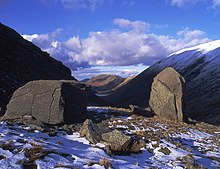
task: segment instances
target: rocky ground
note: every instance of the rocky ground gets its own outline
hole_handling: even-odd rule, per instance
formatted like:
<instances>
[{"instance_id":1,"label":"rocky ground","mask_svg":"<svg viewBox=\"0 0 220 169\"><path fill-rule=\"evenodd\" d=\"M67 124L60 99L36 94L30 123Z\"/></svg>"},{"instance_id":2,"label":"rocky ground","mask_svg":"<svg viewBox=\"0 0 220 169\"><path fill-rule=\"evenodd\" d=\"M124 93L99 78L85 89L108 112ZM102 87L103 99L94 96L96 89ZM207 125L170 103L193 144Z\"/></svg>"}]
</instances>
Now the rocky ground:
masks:
<instances>
[{"instance_id":1,"label":"rocky ground","mask_svg":"<svg viewBox=\"0 0 220 169\"><path fill-rule=\"evenodd\" d=\"M201 123L189 125L179 122L169 121L165 119L157 118L150 118L134 115L129 110L123 109L118 109L106 107L87 107L89 116L97 126L104 129L109 128L112 130L116 129L127 135L134 135L145 143L141 149L140 153L136 154L116 155L105 152L105 145L101 143L91 144L84 137L80 138L79 130L83 124L73 125L67 125L60 127L58 126L50 128L42 128L35 126L27 126L20 124L12 124L4 122L0 122L0 166L4 168L39 168L43 169L54 168L117 168L169 168L219 168L220 164L220 128L218 127Z\"/></svg>"}]
</instances>

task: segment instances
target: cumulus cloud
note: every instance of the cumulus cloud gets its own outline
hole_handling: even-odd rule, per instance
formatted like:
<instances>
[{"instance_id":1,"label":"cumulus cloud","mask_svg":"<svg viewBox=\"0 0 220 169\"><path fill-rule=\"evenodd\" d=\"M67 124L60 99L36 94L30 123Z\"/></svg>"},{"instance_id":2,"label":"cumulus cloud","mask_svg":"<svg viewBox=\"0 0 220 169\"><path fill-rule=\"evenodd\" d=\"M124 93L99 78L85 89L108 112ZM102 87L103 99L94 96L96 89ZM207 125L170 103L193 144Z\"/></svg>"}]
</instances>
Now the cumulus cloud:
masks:
<instances>
[{"instance_id":1,"label":"cumulus cloud","mask_svg":"<svg viewBox=\"0 0 220 169\"><path fill-rule=\"evenodd\" d=\"M79 39L79 37L74 37L64 42L58 41L57 39L61 29L58 29L53 32L48 34L40 34L26 35L22 35L24 39L28 40L35 44L35 45L39 47L44 51L48 52L50 55L56 59L61 61L72 70L76 70L81 67L89 67L91 66L87 63L89 62L84 62L80 59L77 60L77 56L79 58L81 57L79 56L81 52L80 49L80 39L77 43L77 39Z\"/></svg>"},{"instance_id":2,"label":"cumulus cloud","mask_svg":"<svg viewBox=\"0 0 220 169\"><path fill-rule=\"evenodd\" d=\"M23 35L24 38L32 42L38 46L43 50L48 52L55 58L61 61L73 70L81 70L85 68L97 66L124 66L141 64L150 65L161 59L165 58L171 53L175 52L184 48L193 46L210 41L209 39L205 37L205 32L198 30L190 30L189 28L185 28L177 32L174 37L149 33L149 24L141 21L131 21L124 19L115 19L113 22L120 27L114 30L91 32L87 38L81 39L77 36L74 36L65 41L60 41L56 38L58 33L60 32L59 29L49 34L45 34ZM129 30L120 29L125 26Z\"/></svg>"},{"instance_id":3,"label":"cumulus cloud","mask_svg":"<svg viewBox=\"0 0 220 169\"><path fill-rule=\"evenodd\" d=\"M147 30L150 26L151 25L145 22L139 21L131 21L126 19L120 18L116 18L118 19L114 19L113 23L119 26L119 27L130 28L136 31L140 31L142 32Z\"/></svg>"}]
</instances>

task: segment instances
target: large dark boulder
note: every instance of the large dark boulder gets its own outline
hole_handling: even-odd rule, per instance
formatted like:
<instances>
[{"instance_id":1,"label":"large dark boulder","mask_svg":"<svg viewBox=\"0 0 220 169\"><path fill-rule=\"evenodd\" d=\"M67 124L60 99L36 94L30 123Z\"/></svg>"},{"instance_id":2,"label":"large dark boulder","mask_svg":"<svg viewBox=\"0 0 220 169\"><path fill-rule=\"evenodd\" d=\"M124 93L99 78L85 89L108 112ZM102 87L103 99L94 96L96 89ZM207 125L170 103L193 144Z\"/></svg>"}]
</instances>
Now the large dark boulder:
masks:
<instances>
[{"instance_id":1,"label":"large dark boulder","mask_svg":"<svg viewBox=\"0 0 220 169\"><path fill-rule=\"evenodd\" d=\"M90 93L90 89L84 84L76 81L54 80L41 80L37 81L32 81L15 91L8 105L7 104L7 109L5 114L1 120L14 120L16 121L25 120L26 117L30 116L37 121L52 125L65 123L68 124L78 122L82 122L85 118L85 113L88 101L88 97Z\"/></svg>"},{"instance_id":2,"label":"large dark boulder","mask_svg":"<svg viewBox=\"0 0 220 169\"><path fill-rule=\"evenodd\" d=\"M152 84L150 97L149 104L152 111L157 115L168 119L182 121L186 121L186 116L184 112L184 104L185 80L176 70L171 67L168 67L162 71L155 77L153 82Z\"/></svg>"},{"instance_id":3,"label":"large dark boulder","mask_svg":"<svg viewBox=\"0 0 220 169\"><path fill-rule=\"evenodd\" d=\"M60 62L50 57L48 53L44 52L39 48L30 42L22 38L17 32L10 28L0 23L0 115L4 114L6 107L14 91L25 84L30 81L37 80L63 80L61 79L70 80L75 80L75 78L71 76L71 71Z\"/></svg>"}]
</instances>

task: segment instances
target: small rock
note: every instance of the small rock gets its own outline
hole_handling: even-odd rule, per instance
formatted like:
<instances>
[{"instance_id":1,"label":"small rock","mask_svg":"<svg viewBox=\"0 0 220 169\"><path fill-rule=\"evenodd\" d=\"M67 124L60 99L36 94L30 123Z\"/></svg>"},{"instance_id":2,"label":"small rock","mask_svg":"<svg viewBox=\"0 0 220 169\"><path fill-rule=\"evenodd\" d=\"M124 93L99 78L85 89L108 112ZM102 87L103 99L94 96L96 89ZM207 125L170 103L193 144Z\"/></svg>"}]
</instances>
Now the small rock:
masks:
<instances>
[{"instance_id":1,"label":"small rock","mask_svg":"<svg viewBox=\"0 0 220 169\"><path fill-rule=\"evenodd\" d=\"M37 169L38 168L36 163L34 162L30 162L32 163L26 162L28 163L23 163L23 169Z\"/></svg>"},{"instance_id":2,"label":"small rock","mask_svg":"<svg viewBox=\"0 0 220 169\"><path fill-rule=\"evenodd\" d=\"M133 140L130 150L132 153L139 153L141 148L142 148L146 145L145 144L143 140Z\"/></svg>"},{"instance_id":3,"label":"small rock","mask_svg":"<svg viewBox=\"0 0 220 169\"><path fill-rule=\"evenodd\" d=\"M93 120L87 119L83 124L83 125L80 130L80 137L84 137L85 136L88 141L93 144L95 144L101 141L101 137L100 133L101 135L99 128L91 121Z\"/></svg>"},{"instance_id":4,"label":"small rock","mask_svg":"<svg viewBox=\"0 0 220 169\"><path fill-rule=\"evenodd\" d=\"M162 147L157 151L159 151L165 154L166 155L168 155L172 152L166 147Z\"/></svg>"},{"instance_id":5,"label":"small rock","mask_svg":"<svg viewBox=\"0 0 220 169\"><path fill-rule=\"evenodd\" d=\"M112 146L110 147L114 147L113 146L117 149L118 146L120 149L124 149L124 148L128 147L132 140L133 139L129 136L128 136L117 130L114 130L114 131L102 134L102 136L101 136L103 140L109 143L111 143Z\"/></svg>"},{"instance_id":6,"label":"small rock","mask_svg":"<svg viewBox=\"0 0 220 169\"><path fill-rule=\"evenodd\" d=\"M121 131L115 130L114 131L102 134L102 138L105 143L106 144L107 144L108 149L106 148L108 151L108 154L114 154L123 155L133 153L138 153L143 146L144 148L144 142L141 140L137 140L139 139L123 134ZM110 150L111 153L109 153Z\"/></svg>"},{"instance_id":7,"label":"small rock","mask_svg":"<svg viewBox=\"0 0 220 169\"><path fill-rule=\"evenodd\" d=\"M135 105L129 105L130 109L131 109L132 113L143 116L148 117L153 117L154 115L155 114L150 111L148 110L150 109L145 109Z\"/></svg>"},{"instance_id":8,"label":"small rock","mask_svg":"<svg viewBox=\"0 0 220 169\"><path fill-rule=\"evenodd\" d=\"M111 163L108 159L104 158L102 158L101 160L100 158L99 165L106 167L104 168L107 169L112 168L112 164Z\"/></svg>"},{"instance_id":9,"label":"small rock","mask_svg":"<svg viewBox=\"0 0 220 169\"><path fill-rule=\"evenodd\" d=\"M23 159L19 161L16 163L22 165L23 169L37 169L37 166L35 162L31 162L26 159Z\"/></svg>"},{"instance_id":10,"label":"small rock","mask_svg":"<svg viewBox=\"0 0 220 169\"><path fill-rule=\"evenodd\" d=\"M187 169L203 169L203 167L199 166L196 162L194 157L190 154L186 154L188 155L182 157L181 159L182 163L186 166Z\"/></svg>"},{"instance_id":11,"label":"small rock","mask_svg":"<svg viewBox=\"0 0 220 169\"><path fill-rule=\"evenodd\" d=\"M6 157L2 155L0 155L0 160L5 159L6 159Z\"/></svg>"}]
</instances>

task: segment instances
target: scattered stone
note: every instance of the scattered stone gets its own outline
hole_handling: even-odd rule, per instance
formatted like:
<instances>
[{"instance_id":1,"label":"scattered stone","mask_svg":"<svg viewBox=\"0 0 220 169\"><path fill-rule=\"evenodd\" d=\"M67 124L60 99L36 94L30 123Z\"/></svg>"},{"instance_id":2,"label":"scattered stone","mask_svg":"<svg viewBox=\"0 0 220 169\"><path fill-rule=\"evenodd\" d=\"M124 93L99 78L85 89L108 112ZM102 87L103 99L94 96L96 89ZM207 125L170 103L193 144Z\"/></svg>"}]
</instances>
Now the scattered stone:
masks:
<instances>
[{"instance_id":1,"label":"scattered stone","mask_svg":"<svg viewBox=\"0 0 220 169\"><path fill-rule=\"evenodd\" d=\"M90 140L90 143L95 144L101 141L101 137L99 128L94 124L93 124L92 120L88 119L83 123L83 125L80 130L80 137L84 137L84 135L89 142Z\"/></svg>"},{"instance_id":2,"label":"scattered stone","mask_svg":"<svg viewBox=\"0 0 220 169\"><path fill-rule=\"evenodd\" d=\"M186 166L187 169L203 169L204 167L199 166L196 162L194 157L190 154L186 154L188 155L182 157L181 159L182 163Z\"/></svg>"},{"instance_id":3,"label":"scattered stone","mask_svg":"<svg viewBox=\"0 0 220 169\"><path fill-rule=\"evenodd\" d=\"M114 147L113 146L117 149L118 148L123 150L124 149L129 146L129 145L132 141L132 138L129 136L128 136L117 130L114 130L114 131L102 134L102 136L101 136L103 140L109 143L111 143L112 146L110 147Z\"/></svg>"},{"instance_id":4,"label":"scattered stone","mask_svg":"<svg viewBox=\"0 0 220 169\"><path fill-rule=\"evenodd\" d=\"M0 155L0 160L5 159L7 158L3 155Z\"/></svg>"},{"instance_id":5,"label":"scattered stone","mask_svg":"<svg viewBox=\"0 0 220 169\"><path fill-rule=\"evenodd\" d=\"M154 116L154 112L153 114L149 109L150 108L145 109L135 105L129 105L130 110L131 108L132 113L143 116L148 117L153 117Z\"/></svg>"},{"instance_id":6,"label":"scattered stone","mask_svg":"<svg viewBox=\"0 0 220 169\"><path fill-rule=\"evenodd\" d=\"M25 123L25 125L28 125L31 129L33 131L37 130L41 132L43 132L45 130L41 127L40 126L42 125L30 124Z\"/></svg>"},{"instance_id":7,"label":"scattered stone","mask_svg":"<svg viewBox=\"0 0 220 169\"><path fill-rule=\"evenodd\" d=\"M54 125L66 123L67 124L78 122L80 122L85 119L85 113L87 105L89 92L89 88L85 84L75 81L70 81L60 80L62 81L54 80L41 80L37 81L32 81L15 91L7 107L6 113L1 120L12 120L16 121L20 120L25 121L35 121Z\"/></svg>"},{"instance_id":8,"label":"scattered stone","mask_svg":"<svg viewBox=\"0 0 220 169\"><path fill-rule=\"evenodd\" d=\"M110 150L112 154L117 154L121 155L125 154L136 153L140 152L140 149L145 146L144 145L143 141L137 139L130 136L123 134L121 131L115 130L114 131L102 134L102 140L109 146L109 150Z\"/></svg>"},{"instance_id":9,"label":"scattered stone","mask_svg":"<svg viewBox=\"0 0 220 169\"><path fill-rule=\"evenodd\" d=\"M31 163L38 159L42 159L47 155L49 154L44 150L44 149L43 145L35 145L30 148L25 148L24 151L25 156L29 159L29 163Z\"/></svg>"},{"instance_id":10,"label":"scattered stone","mask_svg":"<svg viewBox=\"0 0 220 169\"><path fill-rule=\"evenodd\" d=\"M99 165L106 167L104 168L107 169L112 168L112 164L111 163L108 159L104 158L103 158L99 160Z\"/></svg>"},{"instance_id":11,"label":"scattered stone","mask_svg":"<svg viewBox=\"0 0 220 169\"><path fill-rule=\"evenodd\" d=\"M5 150L9 150L11 152L15 150L15 146L13 144L13 140L9 140L4 143L2 143L0 144L0 148L1 148Z\"/></svg>"},{"instance_id":12,"label":"scattered stone","mask_svg":"<svg viewBox=\"0 0 220 169\"><path fill-rule=\"evenodd\" d=\"M177 71L170 67L168 67L159 73L154 79L151 89L151 91L149 103L150 107L154 113L160 117L163 117L168 119L187 122L187 119L184 110L184 93L185 81L184 79Z\"/></svg>"},{"instance_id":13,"label":"scattered stone","mask_svg":"<svg viewBox=\"0 0 220 169\"><path fill-rule=\"evenodd\" d=\"M145 142L143 140L139 139L140 140L136 139L133 139L130 150L130 152L135 153L139 153L141 149L141 148L145 147Z\"/></svg>"},{"instance_id":14,"label":"scattered stone","mask_svg":"<svg viewBox=\"0 0 220 169\"><path fill-rule=\"evenodd\" d=\"M159 151L166 155L168 155L172 152L166 147L162 147L157 151Z\"/></svg>"},{"instance_id":15,"label":"scattered stone","mask_svg":"<svg viewBox=\"0 0 220 169\"><path fill-rule=\"evenodd\" d=\"M21 159L18 163L22 165L23 169L37 169L37 164L34 162L29 162L28 160L24 159L22 161Z\"/></svg>"},{"instance_id":16,"label":"scattered stone","mask_svg":"<svg viewBox=\"0 0 220 169\"><path fill-rule=\"evenodd\" d=\"M57 130L51 128L47 131L44 132L49 135L50 137L54 137L57 136L58 133Z\"/></svg>"}]
</instances>

